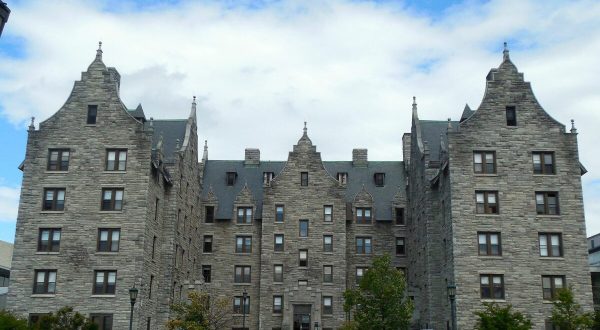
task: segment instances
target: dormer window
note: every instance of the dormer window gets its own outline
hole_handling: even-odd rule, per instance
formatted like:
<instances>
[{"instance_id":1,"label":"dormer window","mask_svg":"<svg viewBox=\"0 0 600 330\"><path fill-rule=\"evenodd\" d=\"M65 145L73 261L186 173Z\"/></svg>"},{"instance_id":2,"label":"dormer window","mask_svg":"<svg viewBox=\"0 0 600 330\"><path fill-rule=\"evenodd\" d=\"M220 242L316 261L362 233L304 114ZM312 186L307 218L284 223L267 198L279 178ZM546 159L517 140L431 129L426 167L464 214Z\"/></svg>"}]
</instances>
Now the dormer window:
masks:
<instances>
[{"instance_id":1,"label":"dormer window","mask_svg":"<svg viewBox=\"0 0 600 330\"><path fill-rule=\"evenodd\" d=\"M263 172L263 184L265 185L269 185L272 180L273 180L274 176L274 172Z\"/></svg>"},{"instance_id":2,"label":"dormer window","mask_svg":"<svg viewBox=\"0 0 600 330\"><path fill-rule=\"evenodd\" d=\"M94 125L96 124L97 114L97 105L88 105L87 118L87 122L85 122L89 125Z\"/></svg>"},{"instance_id":3,"label":"dormer window","mask_svg":"<svg viewBox=\"0 0 600 330\"><path fill-rule=\"evenodd\" d=\"M232 186L236 184L235 183L237 178L237 172L226 172L226 183L228 186Z\"/></svg>"},{"instance_id":4,"label":"dormer window","mask_svg":"<svg viewBox=\"0 0 600 330\"><path fill-rule=\"evenodd\" d=\"M347 184L348 177L348 173L344 172L338 172L337 175L337 180L342 184Z\"/></svg>"},{"instance_id":5,"label":"dormer window","mask_svg":"<svg viewBox=\"0 0 600 330\"><path fill-rule=\"evenodd\" d=\"M385 184L385 173L375 173L374 176L374 181L376 186L379 187L383 187Z\"/></svg>"},{"instance_id":6,"label":"dormer window","mask_svg":"<svg viewBox=\"0 0 600 330\"><path fill-rule=\"evenodd\" d=\"M506 116L507 126L517 126L516 110L515 106L507 106L506 109Z\"/></svg>"}]
</instances>

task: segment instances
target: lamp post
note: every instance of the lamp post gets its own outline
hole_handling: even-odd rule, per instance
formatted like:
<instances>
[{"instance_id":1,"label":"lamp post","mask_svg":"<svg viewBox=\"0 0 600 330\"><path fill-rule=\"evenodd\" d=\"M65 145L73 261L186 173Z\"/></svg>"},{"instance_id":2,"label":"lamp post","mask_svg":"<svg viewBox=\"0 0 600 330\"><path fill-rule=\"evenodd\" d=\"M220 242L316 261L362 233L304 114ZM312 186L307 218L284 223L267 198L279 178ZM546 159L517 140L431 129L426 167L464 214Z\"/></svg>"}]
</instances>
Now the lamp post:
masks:
<instances>
[{"instance_id":1,"label":"lamp post","mask_svg":"<svg viewBox=\"0 0 600 330\"><path fill-rule=\"evenodd\" d=\"M314 330L319 330L320 326L319 328L319 323L318 322L314 322Z\"/></svg>"},{"instance_id":2,"label":"lamp post","mask_svg":"<svg viewBox=\"0 0 600 330\"><path fill-rule=\"evenodd\" d=\"M246 308L246 305L247 293L246 289L245 287L243 292L242 307L243 323L243 327L241 327L245 330L246 329L245 326Z\"/></svg>"},{"instance_id":3,"label":"lamp post","mask_svg":"<svg viewBox=\"0 0 600 330\"><path fill-rule=\"evenodd\" d=\"M455 302L456 294L456 285L450 283L447 287L448 293L448 297L451 303L451 312L452 326L452 330L457 330L456 317L456 306Z\"/></svg>"},{"instance_id":4,"label":"lamp post","mask_svg":"<svg viewBox=\"0 0 600 330\"><path fill-rule=\"evenodd\" d=\"M135 287L135 283L133 287L129 289L130 300L131 304L130 319L129 329L132 330L133 319L133 315L134 305L135 305L138 293L138 289Z\"/></svg>"}]
</instances>

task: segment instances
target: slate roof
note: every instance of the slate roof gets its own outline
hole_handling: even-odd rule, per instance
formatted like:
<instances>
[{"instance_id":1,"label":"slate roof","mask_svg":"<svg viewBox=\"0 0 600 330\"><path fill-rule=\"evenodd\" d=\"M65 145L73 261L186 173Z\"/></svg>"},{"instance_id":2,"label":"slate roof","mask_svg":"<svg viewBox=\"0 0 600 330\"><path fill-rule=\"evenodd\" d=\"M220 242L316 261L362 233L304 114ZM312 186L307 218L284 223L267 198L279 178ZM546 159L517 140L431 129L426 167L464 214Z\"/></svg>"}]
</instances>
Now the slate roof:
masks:
<instances>
[{"instance_id":1,"label":"slate roof","mask_svg":"<svg viewBox=\"0 0 600 330\"><path fill-rule=\"evenodd\" d=\"M130 114L135 118L144 122L146 121L145 115L142 107L141 104L137 104L139 105L135 108L137 109L128 109L129 114Z\"/></svg>"},{"instance_id":2,"label":"slate roof","mask_svg":"<svg viewBox=\"0 0 600 330\"><path fill-rule=\"evenodd\" d=\"M181 120L155 120L145 123L146 128L152 124L154 129L152 140L152 148L155 149L162 133L163 141L163 146L162 151L166 161L174 160L174 153L176 150L177 140L178 138L180 147L183 143L186 130L187 119L183 119Z\"/></svg>"},{"instance_id":3,"label":"slate roof","mask_svg":"<svg viewBox=\"0 0 600 330\"><path fill-rule=\"evenodd\" d=\"M439 161L440 144L441 140L440 135L446 133L448 128L448 121L440 121L424 120L420 120L421 134L423 142L427 142L429 147L430 153L430 161ZM452 128L455 129L458 127L459 123L458 121L451 121Z\"/></svg>"},{"instance_id":4,"label":"slate roof","mask_svg":"<svg viewBox=\"0 0 600 330\"><path fill-rule=\"evenodd\" d=\"M263 186L263 172L274 172L276 177L285 166L286 161L261 161L259 166L244 166L244 160L208 160L205 166L203 197L206 197L211 188L218 201L218 207L215 215L215 219L231 219L233 215L233 202L246 183L252 193L256 204L255 218L262 218ZM323 162L325 168L332 177L336 177L338 172L348 172L348 180L346 194L346 202L352 202L364 183L365 188L374 198L375 217L377 220L392 221L392 201L397 191L405 188L404 166L402 161L395 161L369 162L367 167L354 167L350 161ZM380 172L386 173L384 187L375 187L373 175ZM237 178L235 186L226 186L226 172L237 172Z\"/></svg>"},{"instance_id":5,"label":"slate roof","mask_svg":"<svg viewBox=\"0 0 600 330\"><path fill-rule=\"evenodd\" d=\"M468 104L466 104L460 119L460 122L462 122L472 116L475 112L475 111L470 108Z\"/></svg>"}]
</instances>

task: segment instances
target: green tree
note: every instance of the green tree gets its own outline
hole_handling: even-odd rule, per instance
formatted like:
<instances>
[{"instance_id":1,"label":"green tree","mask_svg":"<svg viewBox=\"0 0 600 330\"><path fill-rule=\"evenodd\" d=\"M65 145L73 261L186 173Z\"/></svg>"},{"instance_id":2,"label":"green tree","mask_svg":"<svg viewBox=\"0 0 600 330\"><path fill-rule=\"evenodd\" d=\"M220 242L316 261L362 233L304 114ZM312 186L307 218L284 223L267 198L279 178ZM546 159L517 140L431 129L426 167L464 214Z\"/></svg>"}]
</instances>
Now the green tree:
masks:
<instances>
[{"instance_id":1,"label":"green tree","mask_svg":"<svg viewBox=\"0 0 600 330\"><path fill-rule=\"evenodd\" d=\"M532 328L532 323L530 319L519 312L512 310L512 305L509 304L504 307L499 306L497 303L484 303L485 310L481 311L475 313L479 318L474 329L483 330L528 330Z\"/></svg>"},{"instance_id":2,"label":"green tree","mask_svg":"<svg viewBox=\"0 0 600 330\"><path fill-rule=\"evenodd\" d=\"M350 330L354 327L363 330L375 329L379 330L394 329L408 329L412 315L413 307L412 301L405 295L406 281L403 273L392 267L389 254L374 258L373 265L364 275L356 289L349 289L345 291L344 296L345 300L344 309L346 313L352 312L353 321L346 325Z\"/></svg>"},{"instance_id":3,"label":"green tree","mask_svg":"<svg viewBox=\"0 0 600 330\"><path fill-rule=\"evenodd\" d=\"M33 326L33 329L38 330L97 330L98 326L89 319L79 313L74 311L72 306L64 306L55 313L51 313L48 315L43 316L37 324Z\"/></svg>"},{"instance_id":4,"label":"green tree","mask_svg":"<svg viewBox=\"0 0 600 330\"><path fill-rule=\"evenodd\" d=\"M27 320L20 318L15 314L8 311L0 310L0 330L28 330L29 328L27 322Z\"/></svg>"},{"instance_id":5,"label":"green tree","mask_svg":"<svg viewBox=\"0 0 600 330\"><path fill-rule=\"evenodd\" d=\"M174 304L170 307L174 314L174 318L168 321L166 325L168 330L214 330L227 328L230 321L230 299L223 297L212 299L208 293L201 291L193 291L188 294L188 301Z\"/></svg>"},{"instance_id":6,"label":"green tree","mask_svg":"<svg viewBox=\"0 0 600 330\"><path fill-rule=\"evenodd\" d=\"M567 288L559 289L556 294L556 298L553 303L553 307L551 319L553 325L557 326L562 330L577 330L590 329L594 323L594 316L590 313L583 312L580 305L575 302L574 295L571 287Z\"/></svg>"}]
</instances>

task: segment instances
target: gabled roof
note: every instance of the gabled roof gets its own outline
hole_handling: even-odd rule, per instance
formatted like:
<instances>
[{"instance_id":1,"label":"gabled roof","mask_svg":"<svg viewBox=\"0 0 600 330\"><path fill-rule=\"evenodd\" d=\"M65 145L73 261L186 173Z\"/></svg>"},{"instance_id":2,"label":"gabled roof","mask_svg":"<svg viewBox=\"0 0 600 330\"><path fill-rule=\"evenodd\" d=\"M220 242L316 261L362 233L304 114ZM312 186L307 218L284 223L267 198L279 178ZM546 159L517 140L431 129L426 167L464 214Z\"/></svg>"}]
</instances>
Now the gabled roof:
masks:
<instances>
[{"instance_id":1,"label":"gabled roof","mask_svg":"<svg viewBox=\"0 0 600 330\"><path fill-rule=\"evenodd\" d=\"M145 115L142 107L140 102L136 108L137 109L128 109L129 114L133 116L134 118L144 122L146 121Z\"/></svg>"},{"instance_id":2,"label":"gabled roof","mask_svg":"<svg viewBox=\"0 0 600 330\"><path fill-rule=\"evenodd\" d=\"M421 135L424 143L427 142L430 152L430 161L440 161L439 157L441 138L441 134L445 135L448 129L448 121L419 120L422 135ZM458 121L450 121L453 130L457 128L459 123Z\"/></svg>"},{"instance_id":3,"label":"gabled roof","mask_svg":"<svg viewBox=\"0 0 600 330\"><path fill-rule=\"evenodd\" d=\"M460 119L460 122L462 122L472 116L475 112L475 111L470 108L468 104L466 104Z\"/></svg>"},{"instance_id":4,"label":"gabled roof","mask_svg":"<svg viewBox=\"0 0 600 330\"><path fill-rule=\"evenodd\" d=\"M165 158L164 160L168 162L174 160L174 153L179 150L176 149L177 143L181 147L183 143L186 130L187 119L180 120L152 120L145 123L146 129L151 125L153 126L152 148L155 149L162 135L162 152Z\"/></svg>"}]
</instances>

